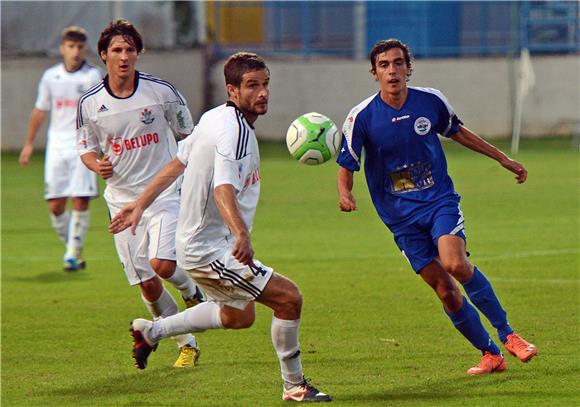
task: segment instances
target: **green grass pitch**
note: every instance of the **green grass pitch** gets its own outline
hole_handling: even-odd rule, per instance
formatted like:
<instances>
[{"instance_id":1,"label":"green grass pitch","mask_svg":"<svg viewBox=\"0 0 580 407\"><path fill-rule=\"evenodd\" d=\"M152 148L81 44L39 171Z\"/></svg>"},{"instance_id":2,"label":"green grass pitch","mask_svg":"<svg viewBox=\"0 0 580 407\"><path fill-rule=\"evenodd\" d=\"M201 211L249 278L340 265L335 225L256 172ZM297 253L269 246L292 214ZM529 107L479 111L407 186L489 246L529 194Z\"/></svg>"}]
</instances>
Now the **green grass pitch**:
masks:
<instances>
[{"instance_id":1,"label":"green grass pitch","mask_svg":"<svg viewBox=\"0 0 580 407\"><path fill-rule=\"evenodd\" d=\"M253 243L257 258L298 282L304 295L301 342L305 374L322 390L333 394L337 406L580 406L579 343L579 151L570 149L568 140L525 141L517 158L529 168L529 182L517 186L511 175L491 160L450 143L445 144L451 174L462 197L471 259L488 275L509 315L511 325L539 347L539 356L526 365L508 355L508 372L482 377L467 377L464 371L479 361L479 354L455 331L434 294L410 269L372 207L362 174L356 174L355 192L360 210L347 215L338 211L334 163L311 168L293 161L282 144L262 144L262 195L253 232ZM102 198L93 201L85 252L88 270L70 274L60 271L64 248L51 229L43 194L42 155L36 155L29 169L19 169L15 154L2 154L2 406L283 406L278 363L269 338L270 312L260 305L255 326L244 331L214 331L197 334L202 350L199 366L192 370L177 370L170 367L178 354L173 342L165 341L151 357L147 370L139 371L132 366L129 323L132 318L148 316L136 289L128 286L106 227L109 218Z\"/></svg>"}]
</instances>

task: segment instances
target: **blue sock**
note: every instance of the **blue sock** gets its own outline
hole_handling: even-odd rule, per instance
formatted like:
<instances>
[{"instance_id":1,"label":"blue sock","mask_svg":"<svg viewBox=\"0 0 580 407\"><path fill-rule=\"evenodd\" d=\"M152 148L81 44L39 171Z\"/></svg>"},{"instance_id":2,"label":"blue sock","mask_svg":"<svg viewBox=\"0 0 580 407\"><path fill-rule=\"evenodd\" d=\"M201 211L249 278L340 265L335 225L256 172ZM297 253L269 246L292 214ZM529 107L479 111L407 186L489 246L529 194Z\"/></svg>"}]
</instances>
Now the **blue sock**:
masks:
<instances>
[{"instance_id":1,"label":"blue sock","mask_svg":"<svg viewBox=\"0 0 580 407\"><path fill-rule=\"evenodd\" d=\"M482 324L477 310L467 301L465 297L462 297L463 301L463 305L457 312L453 313L445 311L451 320L456 329L467 339L469 340L472 345L483 353L487 351L493 354L500 354L501 352L498 346L492 340Z\"/></svg>"},{"instance_id":2,"label":"blue sock","mask_svg":"<svg viewBox=\"0 0 580 407\"><path fill-rule=\"evenodd\" d=\"M507 320L507 313L502 307L489 281L479 269L475 267L473 277L467 282L463 286L469 298L478 309L485 315L492 325L497 330L500 341L505 344L507 336L513 332Z\"/></svg>"}]
</instances>

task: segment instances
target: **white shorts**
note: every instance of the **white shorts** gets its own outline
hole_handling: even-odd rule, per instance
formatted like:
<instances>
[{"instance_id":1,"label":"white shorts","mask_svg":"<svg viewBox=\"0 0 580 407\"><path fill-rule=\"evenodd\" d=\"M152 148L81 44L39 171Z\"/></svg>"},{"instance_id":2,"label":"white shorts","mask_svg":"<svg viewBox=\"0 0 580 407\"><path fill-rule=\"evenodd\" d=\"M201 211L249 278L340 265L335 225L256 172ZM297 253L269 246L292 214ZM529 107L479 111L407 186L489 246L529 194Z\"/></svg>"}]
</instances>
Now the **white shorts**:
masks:
<instances>
[{"instance_id":1,"label":"white shorts","mask_svg":"<svg viewBox=\"0 0 580 407\"><path fill-rule=\"evenodd\" d=\"M186 271L205 292L209 300L215 302L220 306L227 305L242 310L246 307L248 303L255 300L262 292L273 274L273 269L264 265L254 258L255 267L249 267L238 262L231 254L231 248L222 256L208 265Z\"/></svg>"},{"instance_id":2,"label":"white shorts","mask_svg":"<svg viewBox=\"0 0 580 407\"><path fill-rule=\"evenodd\" d=\"M44 179L45 179L45 200L60 198L73 197L83 197L94 198L98 196L98 186L96 174L90 170L83 164L77 151L75 150L60 150L48 148L46 151Z\"/></svg>"},{"instance_id":3,"label":"white shorts","mask_svg":"<svg viewBox=\"0 0 580 407\"><path fill-rule=\"evenodd\" d=\"M150 260L155 259L176 261L175 242L175 235L179 206L179 201L175 199L155 201L144 213L142 218L136 229L136 235L132 235L130 228L114 235L116 249L130 286L137 285L154 277L156 274L150 264ZM108 202L111 218L122 208Z\"/></svg>"}]
</instances>

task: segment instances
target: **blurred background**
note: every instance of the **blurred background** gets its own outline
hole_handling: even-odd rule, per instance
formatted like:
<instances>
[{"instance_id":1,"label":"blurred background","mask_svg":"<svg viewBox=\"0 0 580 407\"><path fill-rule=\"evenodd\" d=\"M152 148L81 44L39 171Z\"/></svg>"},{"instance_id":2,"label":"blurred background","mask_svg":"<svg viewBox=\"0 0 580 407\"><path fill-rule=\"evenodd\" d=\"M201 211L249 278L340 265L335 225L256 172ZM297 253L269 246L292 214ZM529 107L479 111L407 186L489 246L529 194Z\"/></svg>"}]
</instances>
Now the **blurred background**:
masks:
<instances>
[{"instance_id":1,"label":"blurred background","mask_svg":"<svg viewBox=\"0 0 580 407\"><path fill-rule=\"evenodd\" d=\"M61 30L68 25L81 25L89 32L90 62L104 69L96 54L96 42L101 31L112 19L123 18L131 20L144 36L146 50L136 68L174 82L185 96L196 120L203 111L226 100L222 64L229 54L242 50L257 52L267 58L272 77L270 110L266 117L257 122L257 135L264 139L282 140L288 126L296 116L311 110L329 115L340 127L349 109L379 89L369 73L368 52L376 41L387 38L399 38L410 46L416 59L410 85L438 88L445 94L466 125L487 138L509 138L514 130L515 121L521 121L521 132L524 137L568 136L577 147L580 130L580 6L576 1L533 1L511 2L481 1L455 2L341 1L196 2L192 1L32 2L1 1L2 89L2 150L18 150L24 142L29 114L35 101L37 83L46 68L59 61L58 48ZM522 69L521 50L529 50L530 58ZM43 131L36 140L39 147L45 144ZM516 115L518 108L522 111L521 120Z\"/></svg>"}]
</instances>

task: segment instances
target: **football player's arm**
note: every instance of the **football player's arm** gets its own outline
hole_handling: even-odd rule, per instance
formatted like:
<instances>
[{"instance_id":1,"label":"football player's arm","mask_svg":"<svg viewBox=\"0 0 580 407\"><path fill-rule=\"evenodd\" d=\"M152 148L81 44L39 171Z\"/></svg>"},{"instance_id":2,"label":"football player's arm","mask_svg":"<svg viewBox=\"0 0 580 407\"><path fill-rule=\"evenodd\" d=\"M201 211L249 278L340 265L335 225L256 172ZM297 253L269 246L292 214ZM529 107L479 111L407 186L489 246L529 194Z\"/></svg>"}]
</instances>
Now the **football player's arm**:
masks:
<instances>
[{"instance_id":1,"label":"football player's arm","mask_svg":"<svg viewBox=\"0 0 580 407\"><path fill-rule=\"evenodd\" d=\"M516 175L515 179L519 184L526 181L528 173L524 166L520 163L510 158L503 152L480 137L475 133L460 124L458 133L451 136L451 139L468 148L479 153L487 156L499 162L502 166Z\"/></svg>"},{"instance_id":2,"label":"football player's arm","mask_svg":"<svg viewBox=\"0 0 580 407\"><path fill-rule=\"evenodd\" d=\"M21 151L19 158L19 164L23 167L28 165L34 148L33 144L38 132L38 131L46 119L48 114L48 111L41 110L35 107L32 111L30 115L29 123L26 141Z\"/></svg>"},{"instance_id":3,"label":"football player's arm","mask_svg":"<svg viewBox=\"0 0 580 407\"><path fill-rule=\"evenodd\" d=\"M225 223L235 236L235 239L232 251L233 256L241 263L247 265L252 265L254 252L250 240L250 233L242 217L238 207L234 187L230 184L220 184L214 190L214 198L218 209Z\"/></svg>"},{"instance_id":4,"label":"football player's arm","mask_svg":"<svg viewBox=\"0 0 580 407\"><path fill-rule=\"evenodd\" d=\"M104 155L101 159L99 154L95 152L87 152L80 156L81 160L86 167L92 171L98 174L101 178L106 179L110 178L113 174L113 167L108 155Z\"/></svg>"},{"instance_id":5,"label":"football player's arm","mask_svg":"<svg viewBox=\"0 0 580 407\"><path fill-rule=\"evenodd\" d=\"M354 176L353 172L343 167L340 167L337 177L337 183L339 195L339 206L341 211L347 212L356 211L357 209L356 204L356 200L353 195L352 191L354 180Z\"/></svg>"},{"instance_id":6,"label":"football player's arm","mask_svg":"<svg viewBox=\"0 0 580 407\"><path fill-rule=\"evenodd\" d=\"M157 197L175 181L178 177L182 175L186 167L177 157L163 167L161 171L156 176L147 186L135 201L122 208L111 220L109 227L110 233L118 233L130 227L132 235L135 235L135 231L144 211L151 205Z\"/></svg>"}]
</instances>

